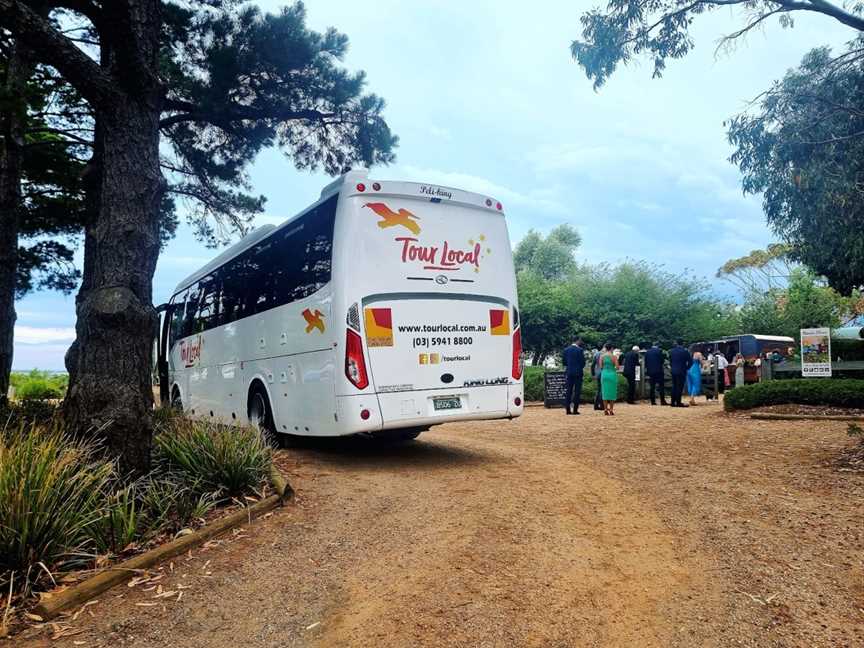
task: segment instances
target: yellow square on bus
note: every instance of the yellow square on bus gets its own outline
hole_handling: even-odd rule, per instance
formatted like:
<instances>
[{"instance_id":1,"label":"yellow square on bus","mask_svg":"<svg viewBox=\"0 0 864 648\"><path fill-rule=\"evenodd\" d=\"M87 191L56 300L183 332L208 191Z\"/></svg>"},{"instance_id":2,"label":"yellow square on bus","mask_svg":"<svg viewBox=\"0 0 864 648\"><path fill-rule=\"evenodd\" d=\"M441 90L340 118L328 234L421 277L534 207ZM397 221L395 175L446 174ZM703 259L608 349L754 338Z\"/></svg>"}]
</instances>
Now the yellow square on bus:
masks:
<instances>
[{"instance_id":1,"label":"yellow square on bus","mask_svg":"<svg viewBox=\"0 0 864 648\"><path fill-rule=\"evenodd\" d=\"M369 347L393 347L392 312L390 308L365 308L365 326L367 343Z\"/></svg>"}]
</instances>

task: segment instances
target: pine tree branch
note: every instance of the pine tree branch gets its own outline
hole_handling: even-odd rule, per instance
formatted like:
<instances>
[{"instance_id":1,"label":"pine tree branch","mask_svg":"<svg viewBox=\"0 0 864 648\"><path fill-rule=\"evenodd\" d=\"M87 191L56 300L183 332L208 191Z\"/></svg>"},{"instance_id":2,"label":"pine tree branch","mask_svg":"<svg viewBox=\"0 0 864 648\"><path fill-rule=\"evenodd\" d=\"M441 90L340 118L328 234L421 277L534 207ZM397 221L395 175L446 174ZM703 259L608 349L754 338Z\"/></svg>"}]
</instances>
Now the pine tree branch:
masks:
<instances>
[{"instance_id":1,"label":"pine tree branch","mask_svg":"<svg viewBox=\"0 0 864 648\"><path fill-rule=\"evenodd\" d=\"M223 128L227 127L233 122L249 120L255 121L264 120L290 121L303 119L325 123L329 119L336 117L336 113L327 113L312 109L296 110L279 109L271 111L262 110L249 106L235 105L220 111L212 111L183 100L166 99L163 105L166 111L182 111L164 118L160 122L160 128L165 128L184 122L204 122Z\"/></svg>"},{"instance_id":2,"label":"pine tree branch","mask_svg":"<svg viewBox=\"0 0 864 648\"><path fill-rule=\"evenodd\" d=\"M36 55L40 61L53 67L93 105L108 105L117 94L112 80L98 65L68 39L57 31L50 22L40 16L20 0L0 0L0 24L29 47Z\"/></svg>"}]
</instances>

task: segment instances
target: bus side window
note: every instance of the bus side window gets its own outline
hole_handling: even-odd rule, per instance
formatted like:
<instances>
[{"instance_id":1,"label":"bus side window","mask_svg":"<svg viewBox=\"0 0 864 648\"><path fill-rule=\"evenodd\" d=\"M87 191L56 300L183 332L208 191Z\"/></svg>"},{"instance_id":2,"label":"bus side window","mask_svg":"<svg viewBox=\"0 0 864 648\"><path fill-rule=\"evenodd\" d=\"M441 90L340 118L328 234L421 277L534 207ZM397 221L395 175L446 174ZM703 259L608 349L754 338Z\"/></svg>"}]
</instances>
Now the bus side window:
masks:
<instances>
[{"instance_id":1,"label":"bus side window","mask_svg":"<svg viewBox=\"0 0 864 648\"><path fill-rule=\"evenodd\" d=\"M219 296L219 326L233 322L243 317L241 311L243 304L243 285L240 275L240 257L228 262L219 272L220 283Z\"/></svg>"},{"instance_id":2,"label":"bus side window","mask_svg":"<svg viewBox=\"0 0 864 648\"><path fill-rule=\"evenodd\" d=\"M200 281L200 298L197 309L195 313L195 328L194 332L198 333L203 332L212 328L216 325L217 317L218 293L218 282L215 275L209 275Z\"/></svg>"},{"instance_id":3,"label":"bus side window","mask_svg":"<svg viewBox=\"0 0 864 648\"><path fill-rule=\"evenodd\" d=\"M337 197L334 196L303 216L297 224L279 235L277 245L278 249L277 264L279 278L277 282L277 305L289 303L305 298L315 293L330 281L331 275L333 231Z\"/></svg>"},{"instance_id":4,"label":"bus side window","mask_svg":"<svg viewBox=\"0 0 864 648\"><path fill-rule=\"evenodd\" d=\"M185 312L186 300L189 292L187 289L184 293L176 295L172 300L172 307L170 311L171 319L169 330L168 350L170 350L178 339L182 336L182 329Z\"/></svg>"},{"instance_id":5,"label":"bus side window","mask_svg":"<svg viewBox=\"0 0 864 648\"><path fill-rule=\"evenodd\" d=\"M189 289L187 295L185 313L183 317L182 332L182 337L186 337L192 335L197 332L195 324L195 316L200 298L200 284L196 284Z\"/></svg>"},{"instance_id":6,"label":"bus side window","mask_svg":"<svg viewBox=\"0 0 864 648\"><path fill-rule=\"evenodd\" d=\"M273 253L274 244L271 238L253 247L243 266L245 301L243 316L247 316L263 312L275 306L274 282L276 278L274 267L279 261Z\"/></svg>"}]
</instances>

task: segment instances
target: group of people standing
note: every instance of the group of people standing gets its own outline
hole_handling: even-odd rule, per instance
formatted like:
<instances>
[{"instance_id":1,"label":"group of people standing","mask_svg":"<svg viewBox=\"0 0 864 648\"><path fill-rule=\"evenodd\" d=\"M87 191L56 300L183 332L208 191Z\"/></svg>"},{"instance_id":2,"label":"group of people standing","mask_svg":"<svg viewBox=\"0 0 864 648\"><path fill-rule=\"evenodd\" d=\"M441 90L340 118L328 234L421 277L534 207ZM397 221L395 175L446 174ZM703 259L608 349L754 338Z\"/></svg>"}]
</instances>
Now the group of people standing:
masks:
<instances>
[{"instance_id":1,"label":"group of people standing","mask_svg":"<svg viewBox=\"0 0 864 648\"><path fill-rule=\"evenodd\" d=\"M690 397L690 405L695 405L695 397L702 393L702 371L707 359L698 351L692 354L684 347L682 341L678 340L669 352L669 367L672 380L671 401L667 403L665 391L665 356L658 342L645 352L644 365L650 388L649 392L651 405L657 405L657 396L659 391L660 404L675 407L688 407L682 402L685 391ZM619 353L610 342L593 352L591 359L591 376L598 382L593 409L604 411L604 415L613 416L615 403L617 399L619 367L628 384L627 403L635 403L636 369L640 364L640 346L634 346L626 353ZM578 415L585 368L588 361L582 339L576 339L562 354L565 371L565 406L567 415ZM718 386L721 394L726 386L728 360L718 352L712 360L723 375ZM740 353L734 359L736 385L744 383L744 360Z\"/></svg>"}]
</instances>

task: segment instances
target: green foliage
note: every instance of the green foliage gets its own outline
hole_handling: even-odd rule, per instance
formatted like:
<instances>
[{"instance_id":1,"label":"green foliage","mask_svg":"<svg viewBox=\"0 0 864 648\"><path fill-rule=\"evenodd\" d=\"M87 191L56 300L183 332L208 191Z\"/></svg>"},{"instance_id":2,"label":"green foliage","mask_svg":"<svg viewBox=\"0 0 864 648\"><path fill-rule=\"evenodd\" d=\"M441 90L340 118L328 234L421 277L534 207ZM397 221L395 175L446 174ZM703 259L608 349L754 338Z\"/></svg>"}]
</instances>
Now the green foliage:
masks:
<instances>
[{"instance_id":1,"label":"green foliage","mask_svg":"<svg viewBox=\"0 0 864 648\"><path fill-rule=\"evenodd\" d=\"M530 272L545 280L563 280L573 272L577 267L574 255L581 243L581 237L576 229L570 225L564 224L553 229L545 238L534 230L530 230L514 249L514 265L517 273L525 271Z\"/></svg>"},{"instance_id":2,"label":"green foliage","mask_svg":"<svg viewBox=\"0 0 864 648\"><path fill-rule=\"evenodd\" d=\"M143 524L144 513L137 491L136 484L132 483L108 493L103 503L103 512L92 536L100 553L108 553L119 554L137 539Z\"/></svg>"},{"instance_id":3,"label":"green foliage","mask_svg":"<svg viewBox=\"0 0 864 648\"><path fill-rule=\"evenodd\" d=\"M521 317L522 342L525 352L531 355L535 364L539 364L549 355L559 353L580 334L578 329L576 296L569 281L553 281L545 279L536 273L524 270L517 275L517 287Z\"/></svg>"},{"instance_id":4,"label":"green foliage","mask_svg":"<svg viewBox=\"0 0 864 648\"><path fill-rule=\"evenodd\" d=\"M716 277L729 281L745 293L783 288L793 269L793 265L789 258L792 249L788 244L778 243L768 244L765 249L753 250L747 255L727 261L716 273Z\"/></svg>"},{"instance_id":5,"label":"green foliage","mask_svg":"<svg viewBox=\"0 0 864 648\"><path fill-rule=\"evenodd\" d=\"M202 518L216 503L220 492L208 490L207 485L196 479L190 479L188 474L180 472L170 472L162 474L158 473L148 476L139 487L140 498L147 515L142 535L146 538L163 531L176 532L193 520ZM240 490L239 494L248 490Z\"/></svg>"},{"instance_id":6,"label":"green foliage","mask_svg":"<svg viewBox=\"0 0 864 648\"><path fill-rule=\"evenodd\" d=\"M731 159L742 170L744 192L763 195L763 206L769 226L791 246L791 256L827 278L831 286L845 294L864 284L864 189L864 114L860 109L864 92L864 60L860 53L864 37L859 37L850 52L833 59L828 47L814 49L805 56L799 68L789 72L763 96L754 114L746 113L731 120L728 135L736 150Z\"/></svg>"},{"instance_id":7,"label":"green foliage","mask_svg":"<svg viewBox=\"0 0 864 648\"><path fill-rule=\"evenodd\" d=\"M527 366L524 368L523 383L524 397L525 401L542 401L544 398L544 380L545 368L541 366Z\"/></svg>"},{"instance_id":8,"label":"green foliage","mask_svg":"<svg viewBox=\"0 0 864 648\"><path fill-rule=\"evenodd\" d=\"M801 328L824 327L836 328L857 313L858 295L848 299L825 285L811 272L802 268L792 270L787 288L776 288L764 291L751 290L747 293L740 312L741 331L756 334L784 335L797 338Z\"/></svg>"},{"instance_id":9,"label":"green foliage","mask_svg":"<svg viewBox=\"0 0 864 648\"><path fill-rule=\"evenodd\" d=\"M719 301L711 296L705 283L688 274L674 275L653 264L638 262L628 262L618 265L579 266L562 280L547 279L529 270L523 270L517 276L524 348L538 366L548 355L557 355L578 336L590 344L599 345L608 341L622 348L657 341L669 346L677 337L689 341L700 341L740 332L736 307Z\"/></svg>"},{"instance_id":10,"label":"green foliage","mask_svg":"<svg viewBox=\"0 0 864 648\"><path fill-rule=\"evenodd\" d=\"M743 18L741 26L721 39L721 45L730 43L774 16L782 27L793 27L792 11L809 11L831 16L857 30L864 30L864 18L860 17L860 5L852 12L839 11L827 3L807 2L788 3L771 0L703 0L696 2L689 0L612 0L602 9L592 9L581 16L582 40L575 40L571 45L571 53L588 77L593 80L595 89L603 85L614 72L619 64L626 64L639 55L653 63L653 77L660 77L665 69L667 60L683 58L695 47L690 31L697 16L736 5L743 10L738 14Z\"/></svg>"},{"instance_id":11,"label":"green foliage","mask_svg":"<svg viewBox=\"0 0 864 648\"><path fill-rule=\"evenodd\" d=\"M578 320L584 329L591 331L592 341L599 344L608 341L621 348L658 341L669 347L678 337L687 341L700 341L736 332L738 326L734 306L716 301L710 294L705 282L686 274L676 275L667 272L657 265L639 262L627 262L616 266L602 265L587 269L575 278L573 289L576 302L579 306Z\"/></svg>"},{"instance_id":12,"label":"green foliage","mask_svg":"<svg viewBox=\"0 0 864 648\"><path fill-rule=\"evenodd\" d=\"M860 408L864 406L864 380L856 379L796 379L792 380L774 380L736 388L726 392L724 406L727 411L742 410L768 405L791 404L819 405Z\"/></svg>"},{"instance_id":13,"label":"green foliage","mask_svg":"<svg viewBox=\"0 0 864 648\"><path fill-rule=\"evenodd\" d=\"M249 491L257 491L267 476L271 460L270 448L259 432L252 428L242 428L201 422L185 421L159 431L154 439L155 462L169 472L181 475L186 483L199 484L206 490L230 496L236 496Z\"/></svg>"},{"instance_id":14,"label":"green foliage","mask_svg":"<svg viewBox=\"0 0 864 648\"><path fill-rule=\"evenodd\" d=\"M0 441L0 571L0 579L9 577L10 570L18 574L19 586L27 587L59 563L74 559L74 554L90 548L93 530L103 515L104 492L114 476L113 464L99 457L98 448L90 442L65 439L60 428L28 428L23 426L5 432Z\"/></svg>"},{"instance_id":15,"label":"green foliage","mask_svg":"<svg viewBox=\"0 0 864 648\"><path fill-rule=\"evenodd\" d=\"M262 149L278 145L299 169L322 169L333 176L356 164L371 165L392 163L397 140L382 117L384 102L379 97L364 92L365 73L350 73L340 65L348 49L348 38L331 27L322 33L307 28L305 6L299 1L274 13L265 13L252 3L219 3L216 8L184 7L164 3L161 74L169 91L162 131L170 143L172 192L194 200L190 216L200 238L214 245L224 240L224 232L208 221L208 217L241 229L263 208L264 198L244 194L250 187L246 169Z\"/></svg>"},{"instance_id":16,"label":"green foliage","mask_svg":"<svg viewBox=\"0 0 864 648\"><path fill-rule=\"evenodd\" d=\"M10 376L10 382L15 391L15 398L20 401L35 400L62 399L68 387L68 374L60 374L34 369L27 373L13 372Z\"/></svg>"},{"instance_id":17,"label":"green foliage","mask_svg":"<svg viewBox=\"0 0 864 648\"><path fill-rule=\"evenodd\" d=\"M864 429L859 425L855 423L849 423L847 429L847 434L854 439L858 440L860 444L864 445Z\"/></svg>"}]
</instances>

